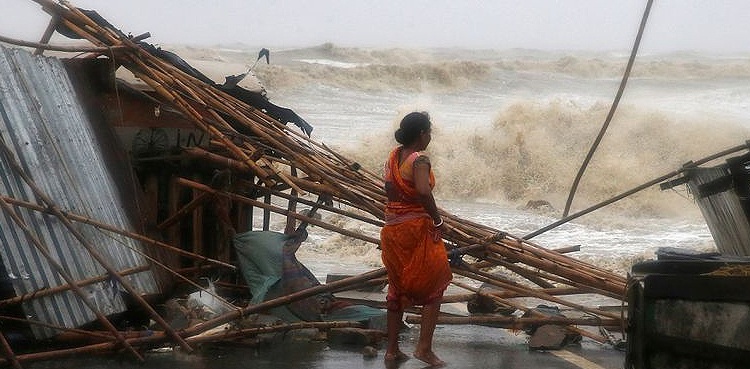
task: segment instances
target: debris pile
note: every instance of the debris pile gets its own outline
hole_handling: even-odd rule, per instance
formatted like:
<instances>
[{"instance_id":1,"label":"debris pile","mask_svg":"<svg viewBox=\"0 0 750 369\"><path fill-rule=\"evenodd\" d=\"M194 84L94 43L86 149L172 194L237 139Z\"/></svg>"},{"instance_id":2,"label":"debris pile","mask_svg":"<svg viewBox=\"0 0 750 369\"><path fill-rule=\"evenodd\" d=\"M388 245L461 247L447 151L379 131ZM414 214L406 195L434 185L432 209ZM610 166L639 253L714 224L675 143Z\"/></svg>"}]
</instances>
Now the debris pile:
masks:
<instances>
[{"instance_id":1,"label":"debris pile","mask_svg":"<svg viewBox=\"0 0 750 369\"><path fill-rule=\"evenodd\" d=\"M106 272L98 280L114 279L157 324L139 334L120 330L94 306L89 306L106 330L93 333L73 327L47 327L56 331L95 336L99 341L67 348L20 351L0 333L4 357L0 363L20 367L20 362L49 359L73 353L127 351L141 361L143 349L175 344L190 352L196 344L256 337L259 333L306 328L364 327L361 321L299 322L261 327L227 324L323 293L331 293L384 284L384 268L318 285L254 303L242 298L229 304L222 295L230 281L212 281L208 289L197 283L202 273L212 269L234 276L233 285L247 294L247 286L237 272L237 255L225 246L228 238L252 229L252 209L260 209L264 213L263 231L270 231L269 216L273 213L287 218L285 234L293 234L299 221L378 246L379 239L331 223L313 213L335 214L376 227L382 227L386 198L381 177L306 135L308 128L287 127L284 117L268 115L268 108L258 107L186 71L185 66L172 63L148 51L139 37L127 36L90 11L83 11L65 2L60 4L45 0L36 0L53 18L50 29L66 29L66 35L83 38L95 46L86 48L86 58L107 60L107 64L124 67L149 87L148 99L159 108L154 114L164 117L168 110L209 138L207 145L180 146L178 151L134 161L143 173L162 173L185 163L196 166L196 176L173 170L166 184L145 175L137 180L145 189L145 204L158 208L144 222L144 231L130 231L76 214L75 209L61 209L28 179L25 184L33 189L37 203L2 195L3 212L10 217L19 208L54 216L74 235L79 227L91 227L139 242L149 250L149 269L195 291L187 303L155 298L172 313L168 322L155 310L156 302L146 301L125 276L136 271L117 269L99 255L109 250L96 250L83 234L75 238ZM445 301L472 303L492 312L461 316L441 316L438 324L481 324L517 330L546 325L565 326L565 332L607 343L609 337L600 331L583 329L578 326L599 326L615 330L623 327L623 313L580 304L575 297L584 293L605 296L619 302L625 299L626 279L607 270L566 256L567 249L553 250L487 226L440 211L448 230L443 236L450 247L451 265L458 277L453 284L467 294L445 296ZM546 314L544 310L527 306L530 299L539 303L555 305L577 312L580 318ZM45 293L55 293L42 288L27 296L16 296L0 301L0 306L14 306ZM58 269L65 289L77 290L88 282L65 276L62 268ZM209 224L216 225L219 241L200 233ZM196 210L211 207L214 217L204 220ZM161 282L163 296L170 293L169 283ZM13 172L22 177L26 169L16 166ZM406 322L419 323L419 317L412 314ZM200 316L193 313L199 302L203 307ZM13 154L7 151L2 160L10 161ZM222 174L231 177L231 182L222 181ZM44 254L45 247L40 245L37 252ZM524 316L504 314L516 311ZM26 236L34 240L32 229ZM78 299L86 301L82 290Z\"/></svg>"}]
</instances>

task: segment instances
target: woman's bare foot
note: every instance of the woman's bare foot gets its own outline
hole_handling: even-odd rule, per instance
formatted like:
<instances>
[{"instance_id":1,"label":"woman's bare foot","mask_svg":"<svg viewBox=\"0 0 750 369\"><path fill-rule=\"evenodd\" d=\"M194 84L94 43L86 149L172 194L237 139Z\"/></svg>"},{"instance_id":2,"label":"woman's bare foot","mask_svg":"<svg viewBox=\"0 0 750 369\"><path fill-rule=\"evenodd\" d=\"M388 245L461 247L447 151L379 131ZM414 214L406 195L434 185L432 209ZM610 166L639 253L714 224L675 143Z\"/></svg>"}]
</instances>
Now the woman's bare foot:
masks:
<instances>
[{"instance_id":1,"label":"woman's bare foot","mask_svg":"<svg viewBox=\"0 0 750 369\"><path fill-rule=\"evenodd\" d=\"M389 362L397 363L405 361L409 359L408 355L400 351L398 351L394 353L386 353L384 356L384 361Z\"/></svg>"},{"instance_id":2,"label":"woman's bare foot","mask_svg":"<svg viewBox=\"0 0 750 369\"><path fill-rule=\"evenodd\" d=\"M446 363L438 358L432 351L422 352L417 351L414 353L414 357L428 364L433 367L440 367L445 365Z\"/></svg>"}]
</instances>

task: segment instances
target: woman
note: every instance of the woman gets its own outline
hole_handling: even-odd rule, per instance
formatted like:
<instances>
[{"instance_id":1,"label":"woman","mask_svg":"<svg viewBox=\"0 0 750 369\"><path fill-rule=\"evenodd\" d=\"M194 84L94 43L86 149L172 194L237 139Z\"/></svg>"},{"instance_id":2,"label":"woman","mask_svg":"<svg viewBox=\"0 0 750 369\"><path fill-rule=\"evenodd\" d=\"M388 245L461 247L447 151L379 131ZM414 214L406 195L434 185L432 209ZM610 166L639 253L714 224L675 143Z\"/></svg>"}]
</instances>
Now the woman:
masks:
<instances>
[{"instance_id":1,"label":"woman","mask_svg":"<svg viewBox=\"0 0 750 369\"><path fill-rule=\"evenodd\" d=\"M445 248L440 231L444 223L440 216L432 194L434 179L429 159L423 152L431 141L431 123L427 113L414 112L406 114L394 136L401 145L393 150L385 167L385 188L388 199L385 212L386 223L381 232L382 260L388 273L389 283L387 299L387 313L388 343L385 355L385 362L398 362L409 358L398 348L398 334L402 323L404 308L414 305L422 305L421 331L414 356L430 365L437 366L445 364L432 352L432 339L443 294L452 277Z\"/></svg>"}]
</instances>

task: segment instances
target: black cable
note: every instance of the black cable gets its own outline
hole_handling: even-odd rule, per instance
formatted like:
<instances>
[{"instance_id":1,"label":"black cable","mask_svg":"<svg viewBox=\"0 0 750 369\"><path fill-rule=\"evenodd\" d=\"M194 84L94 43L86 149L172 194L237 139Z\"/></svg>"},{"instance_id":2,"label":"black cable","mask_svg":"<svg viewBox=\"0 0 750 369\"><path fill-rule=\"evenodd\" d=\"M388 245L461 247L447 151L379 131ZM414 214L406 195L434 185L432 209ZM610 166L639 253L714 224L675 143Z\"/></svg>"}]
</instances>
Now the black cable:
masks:
<instances>
[{"instance_id":1,"label":"black cable","mask_svg":"<svg viewBox=\"0 0 750 369\"><path fill-rule=\"evenodd\" d=\"M592 157L603 137L611 121L618 106L628 80L636 56L653 0L648 0L639 28L639 30L633 47L630 56L627 66L612 106L599 133L582 164L577 174L570 191L562 216L563 218L568 215L573 199L579 183Z\"/></svg>"}]
</instances>

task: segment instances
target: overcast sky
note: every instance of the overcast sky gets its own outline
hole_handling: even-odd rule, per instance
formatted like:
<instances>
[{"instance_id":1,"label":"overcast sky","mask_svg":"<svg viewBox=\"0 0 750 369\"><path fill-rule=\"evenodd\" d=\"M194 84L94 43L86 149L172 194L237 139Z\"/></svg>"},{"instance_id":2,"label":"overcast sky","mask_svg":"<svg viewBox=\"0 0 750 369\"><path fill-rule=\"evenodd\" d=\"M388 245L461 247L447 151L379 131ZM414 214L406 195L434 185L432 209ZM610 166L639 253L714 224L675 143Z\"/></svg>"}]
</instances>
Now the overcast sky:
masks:
<instances>
[{"instance_id":1,"label":"overcast sky","mask_svg":"<svg viewBox=\"0 0 750 369\"><path fill-rule=\"evenodd\" d=\"M207 44L240 42L254 46L283 47L311 46L329 42L342 46L383 47L448 47L612 50L630 50L647 1L641 0L332 0L301 1L297 0L72 0L73 5L83 8L96 10L106 19L126 33L139 34L150 31L152 37L147 41L157 44ZM641 46L641 52L656 52L680 50L704 51L709 53L750 51L750 0L655 0ZM1 0L0 35L38 42L50 18L38 4L30 0Z\"/></svg>"}]
</instances>

